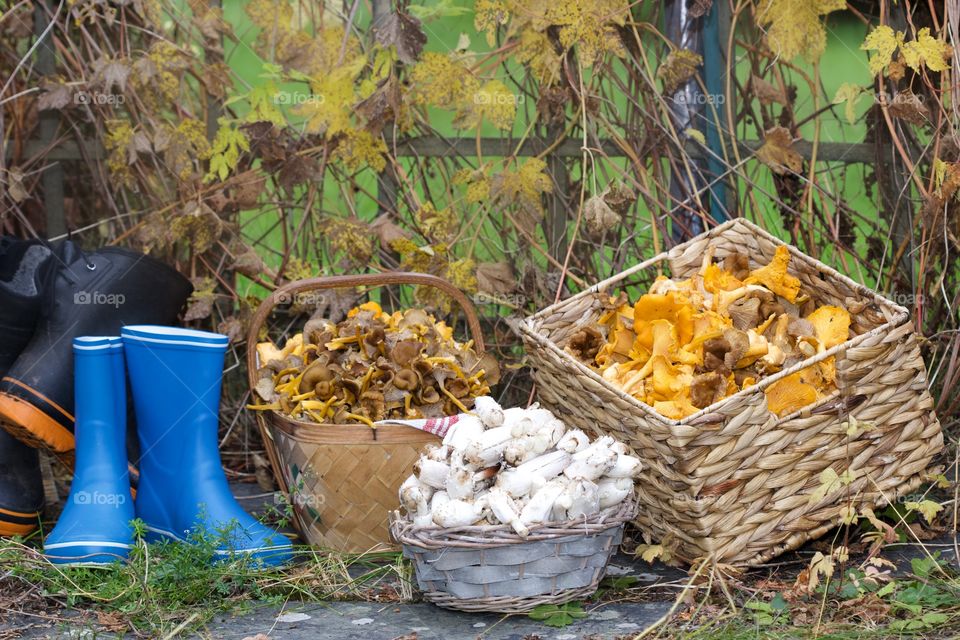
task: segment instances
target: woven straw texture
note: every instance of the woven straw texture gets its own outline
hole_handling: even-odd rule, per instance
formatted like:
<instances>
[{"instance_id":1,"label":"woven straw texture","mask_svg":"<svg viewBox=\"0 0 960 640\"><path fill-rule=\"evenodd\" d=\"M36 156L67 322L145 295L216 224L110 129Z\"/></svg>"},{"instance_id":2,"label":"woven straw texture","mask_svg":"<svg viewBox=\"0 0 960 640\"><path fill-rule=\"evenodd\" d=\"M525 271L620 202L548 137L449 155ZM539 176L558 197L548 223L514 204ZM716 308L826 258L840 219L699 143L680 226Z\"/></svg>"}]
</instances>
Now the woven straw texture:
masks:
<instances>
[{"instance_id":1,"label":"woven straw texture","mask_svg":"<svg viewBox=\"0 0 960 640\"><path fill-rule=\"evenodd\" d=\"M442 607L467 611L486 611L504 613L527 612L542 604L559 604L588 596L595 592L604 575L610 557L620 544L625 523L637 512L634 500L625 501L589 519L533 526L527 538L521 538L507 525L472 526L453 529L417 528L395 511L391 517L391 530L414 565L418 585L426 599Z\"/></svg>"},{"instance_id":2,"label":"woven straw texture","mask_svg":"<svg viewBox=\"0 0 960 640\"><path fill-rule=\"evenodd\" d=\"M435 435L404 425L382 425L372 429L364 425L331 425L297 421L272 410L255 413L275 477L292 506L294 526L309 544L345 552L361 553L371 551L396 550L389 533L389 513L398 506L398 490L403 481L410 473L423 445L440 440ZM479 320L472 305L462 292L440 278L426 274L396 272L381 274L319 278L297 281L280 288L262 303L252 319L248 337L247 365L251 389L255 387L257 363L256 346L260 333L275 304L292 300L294 295L310 291L350 287L377 287L389 285L415 285L436 287L456 300L463 312L477 351L482 353L484 346Z\"/></svg>"},{"instance_id":3,"label":"woven straw texture","mask_svg":"<svg viewBox=\"0 0 960 640\"><path fill-rule=\"evenodd\" d=\"M629 445L645 463L637 483L640 511L635 523L645 536L673 547L676 556L688 562L704 557L735 565L756 565L821 535L838 523L841 508L879 506L918 487L934 456L943 449L943 438L928 390L924 364L906 310L791 247L791 271L820 304L837 304L853 310L852 339L679 421L664 418L644 403L620 391L564 350L565 343L580 327L597 322L601 298L660 272L683 278L697 271L707 250L718 260L735 251L749 255L753 267L768 263L780 241L746 220L737 218L513 325L525 343L542 403L567 421L596 435L609 434ZM779 417L768 410L764 390L773 382L831 356L836 356L837 392L793 414ZM829 467L839 474L849 471L855 478L848 486L834 485L823 499L812 501L811 496L821 485L820 474ZM848 416L876 425L848 436Z\"/></svg>"}]
</instances>

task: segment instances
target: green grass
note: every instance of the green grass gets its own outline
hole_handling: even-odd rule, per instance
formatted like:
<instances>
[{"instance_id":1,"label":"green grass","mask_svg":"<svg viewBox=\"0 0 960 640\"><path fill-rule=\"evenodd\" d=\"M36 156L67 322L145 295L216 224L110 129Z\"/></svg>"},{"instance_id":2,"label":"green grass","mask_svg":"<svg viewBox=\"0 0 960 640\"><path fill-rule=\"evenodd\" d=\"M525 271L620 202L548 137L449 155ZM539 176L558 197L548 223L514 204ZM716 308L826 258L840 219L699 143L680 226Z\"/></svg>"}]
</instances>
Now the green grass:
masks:
<instances>
[{"instance_id":1,"label":"green grass","mask_svg":"<svg viewBox=\"0 0 960 640\"><path fill-rule=\"evenodd\" d=\"M397 553L345 554L298 546L296 564L285 568L266 567L245 557L229 562L214 562L214 537L196 537L191 544L147 544L140 538L127 561L96 568L68 568L51 564L35 546L36 540L0 539L0 591L18 602L18 607L30 612L61 619L65 611L98 613L100 627L106 619L113 631L124 630L147 637L164 637L199 630L217 614L240 614L256 606L279 606L289 601L318 601L339 599L397 601L410 598L408 569ZM89 621L84 618L62 618L65 625L77 626Z\"/></svg>"}]
</instances>

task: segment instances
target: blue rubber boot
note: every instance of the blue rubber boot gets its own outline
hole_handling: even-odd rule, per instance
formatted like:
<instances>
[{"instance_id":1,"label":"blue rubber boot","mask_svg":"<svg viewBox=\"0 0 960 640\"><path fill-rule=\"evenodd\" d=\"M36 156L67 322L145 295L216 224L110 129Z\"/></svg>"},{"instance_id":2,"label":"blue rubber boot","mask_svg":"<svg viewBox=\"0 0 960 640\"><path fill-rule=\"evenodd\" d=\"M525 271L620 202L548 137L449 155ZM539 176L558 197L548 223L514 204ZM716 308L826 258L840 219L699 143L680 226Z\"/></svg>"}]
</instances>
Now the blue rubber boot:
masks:
<instances>
[{"instance_id":1,"label":"blue rubber boot","mask_svg":"<svg viewBox=\"0 0 960 640\"><path fill-rule=\"evenodd\" d=\"M146 526L148 540L170 539L189 542L199 535L213 543L218 560L228 560L237 554L245 554L268 565L282 565L292 557L292 545L288 539L260 523L244 511L232 495L222 468L217 439L219 406L225 353L228 341L225 335L180 328L148 325L125 326L121 332L125 349L141 448L140 473L136 502L136 513Z\"/></svg>"},{"instance_id":2,"label":"blue rubber boot","mask_svg":"<svg viewBox=\"0 0 960 640\"><path fill-rule=\"evenodd\" d=\"M126 451L126 391L123 346L119 337L78 337L73 342L75 398L76 468L69 497L54 529L46 538L44 551L48 559L55 564L86 566L106 565L126 558L133 545L134 504L130 491Z\"/></svg>"}]
</instances>

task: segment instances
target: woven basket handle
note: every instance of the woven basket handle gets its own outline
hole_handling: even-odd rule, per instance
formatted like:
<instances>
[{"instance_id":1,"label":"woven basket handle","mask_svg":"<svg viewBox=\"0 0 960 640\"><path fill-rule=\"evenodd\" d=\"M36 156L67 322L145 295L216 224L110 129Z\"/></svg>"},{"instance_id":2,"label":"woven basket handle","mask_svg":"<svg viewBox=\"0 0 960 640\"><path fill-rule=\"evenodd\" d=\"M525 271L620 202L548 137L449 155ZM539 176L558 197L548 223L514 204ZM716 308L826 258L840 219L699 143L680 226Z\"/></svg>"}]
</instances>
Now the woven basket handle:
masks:
<instances>
[{"instance_id":1,"label":"woven basket handle","mask_svg":"<svg viewBox=\"0 0 960 640\"><path fill-rule=\"evenodd\" d=\"M276 305L292 299L294 295L310 291L340 288L351 288L361 286L376 287L394 285L419 285L435 287L453 298L464 312L475 349L479 355L485 350L481 326L474 305L463 292L446 280L433 275L421 273L392 271L378 274L360 274L311 278L295 281L279 287L262 301L251 320L247 338L247 365L250 388L254 388L256 381L256 346L260 330Z\"/></svg>"}]
</instances>

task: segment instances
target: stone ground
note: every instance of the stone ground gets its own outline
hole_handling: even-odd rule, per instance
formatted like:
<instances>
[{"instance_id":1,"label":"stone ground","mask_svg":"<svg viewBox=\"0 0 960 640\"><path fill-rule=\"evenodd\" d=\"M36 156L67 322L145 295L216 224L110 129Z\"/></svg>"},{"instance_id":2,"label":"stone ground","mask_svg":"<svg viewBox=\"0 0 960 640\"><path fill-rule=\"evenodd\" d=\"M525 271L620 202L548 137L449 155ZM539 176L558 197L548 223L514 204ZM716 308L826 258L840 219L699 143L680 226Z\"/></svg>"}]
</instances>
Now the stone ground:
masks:
<instances>
[{"instance_id":1,"label":"stone ground","mask_svg":"<svg viewBox=\"0 0 960 640\"><path fill-rule=\"evenodd\" d=\"M653 565L619 554L612 561L609 574L635 576L638 586L650 587L650 601L641 603L604 603L587 607L588 617L557 630L526 617L452 612L424 603L413 604L346 602L289 603L286 607L256 606L243 615L216 617L197 637L229 640L390 640L401 638L408 640L451 640L480 638L484 640L577 640L581 638L607 638L632 637L653 624L670 610L674 597L687 578L686 572L659 564ZM113 638L111 634L95 633L86 625L52 622L41 617L9 616L0 626L0 640L16 638ZM914 544L890 545L883 555L898 564L900 571L909 571L910 559L926 554ZM784 556L766 570L791 575L807 564L813 551L808 549ZM249 485L235 485L235 492L249 511L257 512L265 498ZM930 551L939 550L943 557L956 563L954 538L949 536L929 541L926 545Z\"/></svg>"}]
</instances>

